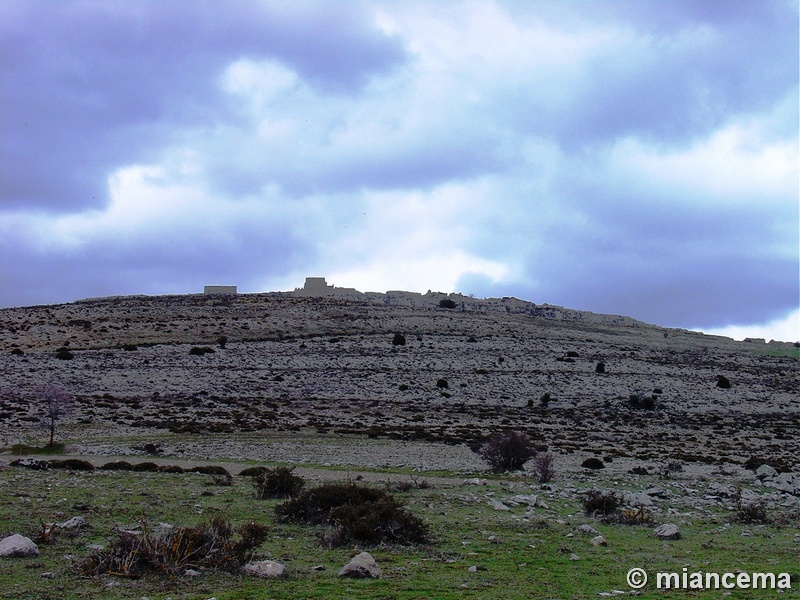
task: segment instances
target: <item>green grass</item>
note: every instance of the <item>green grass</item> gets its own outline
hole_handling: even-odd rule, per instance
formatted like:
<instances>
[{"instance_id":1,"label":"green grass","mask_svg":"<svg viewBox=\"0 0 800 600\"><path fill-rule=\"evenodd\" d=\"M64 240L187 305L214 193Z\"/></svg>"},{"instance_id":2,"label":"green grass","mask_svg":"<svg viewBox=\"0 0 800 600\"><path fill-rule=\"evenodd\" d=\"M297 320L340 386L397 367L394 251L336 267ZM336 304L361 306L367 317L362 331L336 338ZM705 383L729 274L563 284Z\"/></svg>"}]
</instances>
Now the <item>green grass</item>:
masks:
<instances>
[{"instance_id":1,"label":"green grass","mask_svg":"<svg viewBox=\"0 0 800 600\"><path fill-rule=\"evenodd\" d=\"M40 521L62 521L81 513L93 527L74 533L62 531L52 544L41 544L39 557L0 560L0 598L11 600L169 598L174 600L215 597L219 600L319 598L375 599L547 598L596 599L599 592L629 589L624 579L628 568L638 565L650 571L680 571L686 565L692 570L794 572L792 592L782 597L797 597L797 521L785 527L729 525L729 512L698 511L690 517L683 513L669 517L682 528L683 539L669 542L654 539L651 526L605 525L582 515L581 494L544 493L529 481L516 482L512 492L502 483L491 480L487 486L454 486L418 489L395 494L406 502L410 511L430 524L436 542L429 547L388 547L368 548L385 574L380 580L345 580L337 577L338 570L361 548L351 547L327 549L317 543L318 528L276 522L273 513L278 500L256 501L251 479L235 477L233 486L214 486L210 476L193 474L37 471L9 468L0 469L0 536L18 533L34 537L40 529ZM250 519L270 525L271 535L256 557L285 563L290 576L280 580L263 580L238 574L208 573L196 578L147 575L137 579L109 577L82 578L64 555L88 556L88 544L109 544L115 525L134 526L143 518L152 523L197 524L217 512L221 512L235 525ZM524 506L498 512L488 506L488 493L500 498L517 493L540 493L548 506L527 514ZM588 537L573 532L578 525L589 522L608 540L608 547L592 547ZM656 592L649 586L640 597L720 597L721 592ZM764 598L774 591L734 591L734 598ZM315 565L325 565L325 571L311 571ZM400 475L387 475L387 479L398 482ZM41 578L47 571L55 574L55 578ZM579 561L570 560L571 552L581 557Z\"/></svg>"},{"instance_id":2,"label":"green grass","mask_svg":"<svg viewBox=\"0 0 800 600\"><path fill-rule=\"evenodd\" d=\"M50 455L63 454L66 444L57 442L51 445L47 444L43 446L34 446L26 444L16 444L11 447L11 453L18 456L29 455Z\"/></svg>"}]
</instances>

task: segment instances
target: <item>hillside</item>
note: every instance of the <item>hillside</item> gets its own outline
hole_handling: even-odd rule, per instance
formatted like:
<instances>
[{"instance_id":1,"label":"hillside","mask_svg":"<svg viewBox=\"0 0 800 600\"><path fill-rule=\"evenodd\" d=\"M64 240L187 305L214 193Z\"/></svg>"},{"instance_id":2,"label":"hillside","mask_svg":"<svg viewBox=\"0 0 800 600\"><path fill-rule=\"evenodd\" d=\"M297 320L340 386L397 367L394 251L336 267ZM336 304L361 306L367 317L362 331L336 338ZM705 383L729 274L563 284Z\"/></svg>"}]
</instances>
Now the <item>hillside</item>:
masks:
<instances>
[{"instance_id":1,"label":"hillside","mask_svg":"<svg viewBox=\"0 0 800 600\"><path fill-rule=\"evenodd\" d=\"M565 455L743 463L751 458L798 466L800 402L800 366L789 344L756 344L643 324L629 319L534 305L514 299L483 301L460 297L455 309L439 308L436 294L416 304L374 296L355 299L306 297L292 294L249 294L233 296L138 296L88 300L61 305L0 310L0 371L4 389L0 418L9 445L30 435L35 420L31 399L37 385L54 382L77 396L75 427L95 435L153 431L196 434L282 431L309 438L353 434L373 439L417 440L454 445L472 444L501 429L525 429L553 451ZM56 358L57 348L69 348L72 360ZM716 386L720 374L732 383L728 390ZM194 346L215 350L201 355L189 354ZM405 345L393 344L396 332L405 336ZM552 397L546 409L539 400L545 393Z\"/></svg>"}]
</instances>

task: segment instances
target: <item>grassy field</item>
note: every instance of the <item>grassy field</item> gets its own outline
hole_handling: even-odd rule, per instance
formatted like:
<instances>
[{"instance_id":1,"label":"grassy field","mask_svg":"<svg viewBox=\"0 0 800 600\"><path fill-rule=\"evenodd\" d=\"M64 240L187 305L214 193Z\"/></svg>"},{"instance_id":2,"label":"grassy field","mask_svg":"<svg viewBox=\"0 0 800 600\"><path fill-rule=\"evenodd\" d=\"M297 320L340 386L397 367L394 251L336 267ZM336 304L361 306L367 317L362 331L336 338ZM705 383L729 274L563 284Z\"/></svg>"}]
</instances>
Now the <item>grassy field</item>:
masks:
<instances>
[{"instance_id":1,"label":"grassy field","mask_svg":"<svg viewBox=\"0 0 800 600\"><path fill-rule=\"evenodd\" d=\"M690 511L663 505L655 521L678 523L683 533L681 540L661 541L652 536L653 525L637 526L609 525L583 515L582 491L593 483L609 487L616 482L576 482L574 489L562 481L554 482L552 490L544 490L531 479L490 479L486 485L468 485L454 477L451 484L397 491L397 482L412 481L405 475L386 471L386 486L431 527L435 542L426 547L368 547L383 571L381 580L340 579L336 573L362 547L324 548L318 541L319 528L277 522L273 513L278 500L256 501L252 479L234 476L232 485L221 485L209 475L108 471L33 471L12 467L0 469L0 535L18 533L36 538L43 522L58 522L82 514L91 526L77 531L57 531L52 543L39 543L40 556L1 560L0 565L0 598L7 599L157 599L364 598L460 598L594 598L614 590L631 591L625 580L628 568L643 567L652 575L657 571L728 571L793 573L792 588L779 597L800 597L798 521L793 515L781 514L781 525L743 525L730 523L730 512L724 509ZM196 577L149 574L136 578L108 576L82 577L73 563L90 555L89 544L108 546L116 526L134 527L141 522L194 525L216 514L224 515L234 524L252 520L269 525L270 535L255 557L285 563L289 576L273 581L240 574L208 571ZM538 494L547 506L531 510L521 505L504 512L489 507L490 498L502 499L516 494ZM657 591L648 583L640 597L720 597L723 591ZM608 546L591 546L591 536L575 532L578 525L589 523L604 535ZM763 598L777 595L771 590L736 590L732 598Z\"/></svg>"}]
</instances>

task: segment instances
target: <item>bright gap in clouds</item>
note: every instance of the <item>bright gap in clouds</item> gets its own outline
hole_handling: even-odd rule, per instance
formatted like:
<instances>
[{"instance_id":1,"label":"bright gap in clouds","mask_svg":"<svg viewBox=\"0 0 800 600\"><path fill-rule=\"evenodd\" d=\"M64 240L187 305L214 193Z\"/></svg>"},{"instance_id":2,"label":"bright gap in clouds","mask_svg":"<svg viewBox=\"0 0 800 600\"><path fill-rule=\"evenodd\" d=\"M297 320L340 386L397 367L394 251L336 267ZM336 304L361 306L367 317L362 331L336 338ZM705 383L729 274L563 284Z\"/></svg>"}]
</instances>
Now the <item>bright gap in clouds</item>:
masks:
<instances>
[{"instance_id":1,"label":"bright gap in clouds","mask_svg":"<svg viewBox=\"0 0 800 600\"><path fill-rule=\"evenodd\" d=\"M733 325L720 328L708 329L693 329L711 335L716 335L728 337L741 341L746 338L762 338L768 341L773 340L777 341L792 342L800 341L800 309L797 309L784 318L757 325Z\"/></svg>"}]
</instances>

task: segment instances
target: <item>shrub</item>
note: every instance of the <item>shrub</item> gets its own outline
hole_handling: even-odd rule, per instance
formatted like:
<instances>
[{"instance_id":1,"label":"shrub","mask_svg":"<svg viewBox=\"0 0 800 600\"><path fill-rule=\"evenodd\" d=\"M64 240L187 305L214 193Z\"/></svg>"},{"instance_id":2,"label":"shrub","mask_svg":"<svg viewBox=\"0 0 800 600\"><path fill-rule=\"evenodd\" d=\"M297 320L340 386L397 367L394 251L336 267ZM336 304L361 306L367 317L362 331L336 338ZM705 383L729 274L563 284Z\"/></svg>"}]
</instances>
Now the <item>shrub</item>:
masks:
<instances>
[{"instance_id":1,"label":"shrub","mask_svg":"<svg viewBox=\"0 0 800 600\"><path fill-rule=\"evenodd\" d=\"M252 467L246 468L240 471L239 476L246 477L256 477L270 470L266 467L262 466L257 467Z\"/></svg>"},{"instance_id":2,"label":"shrub","mask_svg":"<svg viewBox=\"0 0 800 600\"><path fill-rule=\"evenodd\" d=\"M399 333L395 333L393 338L392 343L395 346L404 346L406 343L406 337Z\"/></svg>"},{"instance_id":3,"label":"shrub","mask_svg":"<svg viewBox=\"0 0 800 600\"><path fill-rule=\"evenodd\" d=\"M549 392L546 392L540 397L539 402L541 407L545 409L547 408L552 398Z\"/></svg>"},{"instance_id":4,"label":"shrub","mask_svg":"<svg viewBox=\"0 0 800 600\"><path fill-rule=\"evenodd\" d=\"M293 474L294 468L280 467L273 469L267 469L255 476L254 482L257 489L257 499L294 497L300 493L305 484L305 480L301 477Z\"/></svg>"},{"instance_id":5,"label":"shrub","mask_svg":"<svg viewBox=\"0 0 800 600\"><path fill-rule=\"evenodd\" d=\"M594 489L587 492L583 502L584 508L584 513L588 516L595 516L608 517L616 514L623 499L614 491L604 492L600 490Z\"/></svg>"},{"instance_id":6,"label":"shrub","mask_svg":"<svg viewBox=\"0 0 800 600\"><path fill-rule=\"evenodd\" d=\"M723 389L727 389L731 388L731 384L730 380L726 377L722 375L718 375L717 377L717 381L716 386Z\"/></svg>"},{"instance_id":7,"label":"shrub","mask_svg":"<svg viewBox=\"0 0 800 600\"><path fill-rule=\"evenodd\" d=\"M11 355L19 356L24 355L24 351L19 348L14 348L10 351Z\"/></svg>"},{"instance_id":8,"label":"shrub","mask_svg":"<svg viewBox=\"0 0 800 600\"><path fill-rule=\"evenodd\" d=\"M536 454L533 458L533 468L539 482L543 484L552 480L555 475L554 458L552 454L545 452Z\"/></svg>"},{"instance_id":9,"label":"shrub","mask_svg":"<svg viewBox=\"0 0 800 600\"><path fill-rule=\"evenodd\" d=\"M605 467L603 461L598 458L594 457L590 457L583 461L581 465L584 468L593 469L597 470L598 469L604 469Z\"/></svg>"},{"instance_id":10,"label":"shrub","mask_svg":"<svg viewBox=\"0 0 800 600\"><path fill-rule=\"evenodd\" d=\"M150 462L143 462L134 464L131 470L137 472L158 472L160 468L156 463Z\"/></svg>"},{"instance_id":11,"label":"shrub","mask_svg":"<svg viewBox=\"0 0 800 600\"><path fill-rule=\"evenodd\" d=\"M99 467L100 470L133 470L133 465L126 461L111 461L113 462L108 462Z\"/></svg>"},{"instance_id":12,"label":"shrub","mask_svg":"<svg viewBox=\"0 0 800 600\"><path fill-rule=\"evenodd\" d=\"M70 360L74 358L74 354L70 352L67 348L61 347L56 350L55 357L61 360Z\"/></svg>"},{"instance_id":13,"label":"shrub","mask_svg":"<svg viewBox=\"0 0 800 600\"><path fill-rule=\"evenodd\" d=\"M208 347L192 347L189 352L190 355L201 356L207 353L213 353L216 351L212 348Z\"/></svg>"},{"instance_id":14,"label":"shrub","mask_svg":"<svg viewBox=\"0 0 800 600\"><path fill-rule=\"evenodd\" d=\"M762 524L769 523L770 520L762 503L740 503L737 508L735 519L738 522L744 524Z\"/></svg>"},{"instance_id":15,"label":"shrub","mask_svg":"<svg viewBox=\"0 0 800 600\"><path fill-rule=\"evenodd\" d=\"M478 454L487 461L494 472L501 472L522 469L525 463L537 453L528 435L521 432L509 432L505 434L496 435L478 449Z\"/></svg>"},{"instance_id":16,"label":"shrub","mask_svg":"<svg viewBox=\"0 0 800 600\"><path fill-rule=\"evenodd\" d=\"M605 373L605 363L603 362L598 362L596 366L595 371L596 373L601 374Z\"/></svg>"},{"instance_id":17,"label":"shrub","mask_svg":"<svg viewBox=\"0 0 800 600\"><path fill-rule=\"evenodd\" d=\"M121 531L107 550L94 553L80 565L83 574L89 576L108 573L116 575L135 577L147 571L162 571L174 576L189 567L237 571L252 555L253 551L266 540L268 531L266 526L254 522L242 524L235 532L228 521L220 515L215 515L209 522L198 525L174 528L156 533L149 530L148 523L144 524L142 533Z\"/></svg>"},{"instance_id":18,"label":"shrub","mask_svg":"<svg viewBox=\"0 0 800 600\"><path fill-rule=\"evenodd\" d=\"M329 483L305 491L296 497L276 507L276 514L280 520L309 524L328 525L334 529L323 539L329 545L339 545L351 542L374 544L385 542L405 544L428 543L428 526L406 510L404 506L390 494L381 490L353 484Z\"/></svg>"},{"instance_id":19,"label":"shrub","mask_svg":"<svg viewBox=\"0 0 800 600\"><path fill-rule=\"evenodd\" d=\"M449 388L449 384L447 380L443 378L439 378L441 379L438 379L436 384L437 388L441 389L445 389Z\"/></svg>"},{"instance_id":20,"label":"shrub","mask_svg":"<svg viewBox=\"0 0 800 600\"><path fill-rule=\"evenodd\" d=\"M59 468L78 471L93 471L95 468L90 462L80 459L69 458L64 460L51 460L50 463L52 468Z\"/></svg>"},{"instance_id":21,"label":"shrub","mask_svg":"<svg viewBox=\"0 0 800 600\"><path fill-rule=\"evenodd\" d=\"M439 305L440 308L452 309L456 308L456 304L453 300L448 298L449 299L444 299L440 300Z\"/></svg>"},{"instance_id":22,"label":"shrub","mask_svg":"<svg viewBox=\"0 0 800 600\"><path fill-rule=\"evenodd\" d=\"M228 340L227 336L223 335L222 335L218 337L217 342L218 345L220 349L225 349L227 344Z\"/></svg>"}]
</instances>

